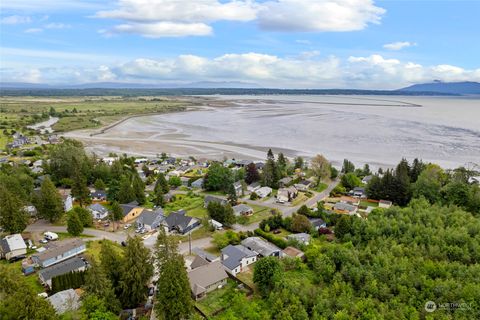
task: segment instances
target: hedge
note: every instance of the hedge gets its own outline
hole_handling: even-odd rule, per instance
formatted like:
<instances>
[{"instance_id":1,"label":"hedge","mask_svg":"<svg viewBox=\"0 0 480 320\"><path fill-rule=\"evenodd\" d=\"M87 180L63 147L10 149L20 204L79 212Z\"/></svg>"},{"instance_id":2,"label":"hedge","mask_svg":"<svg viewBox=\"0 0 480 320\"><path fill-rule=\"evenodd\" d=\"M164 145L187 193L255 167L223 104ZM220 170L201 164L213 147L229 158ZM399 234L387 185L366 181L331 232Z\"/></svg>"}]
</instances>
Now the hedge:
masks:
<instances>
[{"instance_id":1,"label":"hedge","mask_svg":"<svg viewBox=\"0 0 480 320\"><path fill-rule=\"evenodd\" d=\"M287 241L281 238L277 237L258 228L254 231L256 235L260 236L264 238L277 246L282 249L285 249L288 245Z\"/></svg>"}]
</instances>

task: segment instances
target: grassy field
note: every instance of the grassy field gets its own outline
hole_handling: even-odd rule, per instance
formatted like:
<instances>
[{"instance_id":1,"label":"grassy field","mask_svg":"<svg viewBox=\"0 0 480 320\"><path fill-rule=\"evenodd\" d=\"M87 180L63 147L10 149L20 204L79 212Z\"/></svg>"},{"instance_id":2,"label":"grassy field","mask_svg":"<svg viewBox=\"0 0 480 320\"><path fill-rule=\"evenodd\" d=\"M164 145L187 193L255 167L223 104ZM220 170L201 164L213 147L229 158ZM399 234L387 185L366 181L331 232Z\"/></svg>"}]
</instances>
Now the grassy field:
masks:
<instances>
[{"instance_id":1,"label":"grassy field","mask_svg":"<svg viewBox=\"0 0 480 320\"><path fill-rule=\"evenodd\" d=\"M110 242L110 243L114 249L116 251L120 254L123 254L123 248L118 243L107 240L98 240L94 241L88 241L87 244L87 248L86 255L90 258L92 258L98 261L100 260L100 256L101 246L102 241L106 241Z\"/></svg>"},{"instance_id":2,"label":"grassy field","mask_svg":"<svg viewBox=\"0 0 480 320\"><path fill-rule=\"evenodd\" d=\"M370 202L365 200L361 200L360 202L360 206L364 206L367 207L369 206L374 207L378 207L378 202Z\"/></svg>"},{"instance_id":3,"label":"grassy field","mask_svg":"<svg viewBox=\"0 0 480 320\"><path fill-rule=\"evenodd\" d=\"M13 129L18 131L29 132L23 127L49 119L49 115L60 117L60 119L53 127L54 131L62 132L80 129L100 127L112 123L130 115L153 113L159 113L184 110L190 103L186 101L182 101L169 98L157 97L142 98L142 97L133 98L123 97L106 96L104 97L68 97L54 98L32 97L4 97L0 98L0 131ZM0 149L4 148L7 141L3 133L0 136Z\"/></svg>"},{"instance_id":4,"label":"grassy field","mask_svg":"<svg viewBox=\"0 0 480 320\"><path fill-rule=\"evenodd\" d=\"M259 222L271 216L271 209L266 207L260 206L258 205L248 204L254 211L253 215L249 217L240 217L238 222L242 224L247 225L254 223Z\"/></svg>"},{"instance_id":5,"label":"grassy field","mask_svg":"<svg viewBox=\"0 0 480 320\"><path fill-rule=\"evenodd\" d=\"M320 183L317 187L316 185L314 188L311 189L317 192L321 192L325 190L326 188L327 190L328 184L324 183Z\"/></svg>"},{"instance_id":6,"label":"grassy field","mask_svg":"<svg viewBox=\"0 0 480 320\"><path fill-rule=\"evenodd\" d=\"M45 291L39 280L38 275L35 273L25 276L25 278L27 283L32 289L35 293L40 293ZM23 276L22 270L21 267L22 266L21 261L13 262L15 263L10 263L5 260L1 259L3 260L0 260L0 264L2 264L6 266L10 269L19 274Z\"/></svg>"},{"instance_id":7,"label":"grassy field","mask_svg":"<svg viewBox=\"0 0 480 320\"><path fill-rule=\"evenodd\" d=\"M227 284L223 287L221 289L217 289L211 292L207 293L206 297L196 303L196 306L206 314L206 315L211 316L216 312L224 308L228 307L228 299L226 299L229 293L236 290L237 284L233 279L227 279Z\"/></svg>"},{"instance_id":8,"label":"grassy field","mask_svg":"<svg viewBox=\"0 0 480 320\"><path fill-rule=\"evenodd\" d=\"M199 196L183 194L178 194L174 196L176 197L175 201L168 203L164 206L164 209L167 214L173 211L177 211L183 209L187 211L187 215L201 219L205 218L207 215L207 211L204 207L204 201L203 197Z\"/></svg>"},{"instance_id":9,"label":"grassy field","mask_svg":"<svg viewBox=\"0 0 480 320\"><path fill-rule=\"evenodd\" d=\"M291 202L291 206L296 206L301 204L308 200L307 194L306 196L304 192L299 192L297 197Z\"/></svg>"}]
</instances>

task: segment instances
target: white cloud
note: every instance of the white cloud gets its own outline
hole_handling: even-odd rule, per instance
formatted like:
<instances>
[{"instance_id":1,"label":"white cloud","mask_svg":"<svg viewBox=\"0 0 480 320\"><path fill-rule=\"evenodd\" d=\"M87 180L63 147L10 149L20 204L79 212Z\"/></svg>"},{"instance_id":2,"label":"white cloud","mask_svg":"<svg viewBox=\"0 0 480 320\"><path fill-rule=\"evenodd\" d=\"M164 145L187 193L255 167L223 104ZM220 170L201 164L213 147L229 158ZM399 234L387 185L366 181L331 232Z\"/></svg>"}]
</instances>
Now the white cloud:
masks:
<instances>
[{"instance_id":1,"label":"white cloud","mask_svg":"<svg viewBox=\"0 0 480 320\"><path fill-rule=\"evenodd\" d=\"M152 38L169 37L194 36L202 36L211 34L212 30L210 26L202 23L181 23L161 22L156 23L133 23L117 25L112 30L104 32L108 35L115 33L127 33L140 34L145 37Z\"/></svg>"},{"instance_id":2,"label":"white cloud","mask_svg":"<svg viewBox=\"0 0 480 320\"><path fill-rule=\"evenodd\" d=\"M253 52L243 53L230 53L211 58L194 55L182 55L171 58L154 59L140 58L119 63L102 61L95 65L91 60L96 61L93 55L74 53L36 52L30 54L35 57L55 56L55 61L69 59L77 62L81 59L88 61L87 66L62 66L57 63L41 68L29 68L25 64L14 66L9 69L0 69L0 77L6 81L15 81L20 78L34 78L34 74L29 73L31 69L38 69L35 79L50 83L74 83L104 81L155 83L187 83L199 81L236 81L256 83L265 87L290 88L352 88L375 89L395 89L415 83L429 82L436 79L444 81L480 81L480 68L468 70L457 66L447 65L424 66L417 63L388 58L379 55L361 56L352 56L344 60L334 56L322 56L315 54L301 54L290 57L283 57ZM27 54L21 51L10 51L10 53Z\"/></svg>"},{"instance_id":3,"label":"white cloud","mask_svg":"<svg viewBox=\"0 0 480 320\"><path fill-rule=\"evenodd\" d=\"M62 23L49 23L44 26L44 28L49 29L67 29L71 28L71 25Z\"/></svg>"},{"instance_id":4,"label":"white cloud","mask_svg":"<svg viewBox=\"0 0 480 320\"><path fill-rule=\"evenodd\" d=\"M41 28L31 28L27 29L23 32L28 33L39 33L43 31L43 29Z\"/></svg>"},{"instance_id":5,"label":"white cloud","mask_svg":"<svg viewBox=\"0 0 480 320\"><path fill-rule=\"evenodd\" d=\"M2 24L11 25L24 24L29 23L33 20L28 16L22 16L16 15L12 15L10 16L6 16L1 18L0 23Z\"/></svg>"},{"instance_id":6,"label":"white cloud","mask_svg":"<svg viewBox=\"0 0 480 320\"><path fill-rule=\"evenodd\" d=\"M321 1L303 0L279 0L265 2L259 11L258 20L260 27L268 30L294 32L318 32L341 31L349 31L362 30L370 23L378 24L385 10L379 7L375 6L372 0L325 0Z\"/></svg>"},{"instance_id":7,"label":"white cloud","mask_svg":"<svg viewBox=\"0 0 480 320\"><path fill-rule=\"evenodd\" d=\"M416 43L408 42L392 42L394 43L390 43L383 45L383 48L390 50L397 51L407 47L416 46Z\"/></svg>"},{"instance_id":8,"label":"white cloud","mask_svg":"<svg viewBox=\"0 0 480 320\"><path fill-rule=\"evenodd\" d=\"M123 24L114 27L107 32L132 32L151 37L173 36L206 35L211 34L211 28L209 24L216 21L256 21L260 28L275 31L300 32L351 31L364 29L369 23L379 23L382 15L386 10L374 5L373 0L270 0L266 1L252 0L228 0L224 1L216 0L118 0L118 9L98 11L94 17L121 20ZM195 31L192 27L194 23L202 26L202 31ZM167 24L174 27L164 28ZM206 32L208 26L210 32ZM157 31L160 27L161 31Z\"/></svg>"}]
</instances>

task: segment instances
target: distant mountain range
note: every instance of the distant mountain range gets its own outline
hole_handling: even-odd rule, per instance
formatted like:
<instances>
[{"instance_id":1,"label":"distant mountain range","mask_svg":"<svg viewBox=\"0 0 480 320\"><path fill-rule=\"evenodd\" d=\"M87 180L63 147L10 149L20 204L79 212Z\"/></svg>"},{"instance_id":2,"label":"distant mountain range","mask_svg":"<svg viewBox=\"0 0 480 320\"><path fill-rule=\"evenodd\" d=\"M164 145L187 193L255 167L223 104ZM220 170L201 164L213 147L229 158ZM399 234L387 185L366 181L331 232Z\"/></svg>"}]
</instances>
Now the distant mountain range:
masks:
<instances>
[{"instance_id":1,"label":"distant mountain range","mask_svg":"<svg viewBox=\"0 0 480 320\"><path fill-rule=\"evenodd\" d=\"M432 83L418 84L396 90L371 90L349 89L282 89L264 88L254 83L231 81L212 82L206 81L205 82L179 83L175 84L169 83L146 84L135 83L104 82L67 85L60 85L38 84L15 82L0 82L0 95L13 96L31 95L36 96L48 96L52 95L63 96L77 95L82 96L91 96L114 95L134 96L175 95L240 95L245 94L255 95L278 94L332 95L409 95L413 96L426 95L480 95L480 82L444 82L436 81Z\"/></svg>"},{"instance_id":2,"label":"distant mountain range","mask_svg":"<svg viewBox=\"0 0 480 320\"><path fill-rule=\"evenodd\" d=\"M404 92L427 92L448 94L471 95L480 95L480 82L446 82L436 81L432 83L417 84L404 88L397 90Z\"/></svg>"}]
</instances>

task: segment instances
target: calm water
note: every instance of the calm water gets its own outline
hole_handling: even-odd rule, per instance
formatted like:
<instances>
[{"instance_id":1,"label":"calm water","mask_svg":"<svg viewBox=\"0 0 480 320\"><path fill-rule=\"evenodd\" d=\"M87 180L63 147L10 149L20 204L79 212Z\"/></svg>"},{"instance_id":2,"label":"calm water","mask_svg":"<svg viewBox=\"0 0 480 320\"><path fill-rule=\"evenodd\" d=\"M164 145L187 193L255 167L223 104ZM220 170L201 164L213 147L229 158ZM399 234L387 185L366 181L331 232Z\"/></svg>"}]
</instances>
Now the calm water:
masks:
<instances>
[{"instance_id":1,"label":"calm water","mask_svg":"<svg viewBox=\"0 0 480 320\"><path fill-rule=\"evenodd\" d=\"M263 158L265 148L285 151L289 156L302 155L307 157L320 153L338 164L345 157L358 164L367 163L374 165L393 165L403 157L410 159L417 157L449 167L454 167L472 162L480 164L480 99L466 98L434 97L324 96L219 96L215 99L233 100L237 106L130 119L105 134L106 139L127 138L149 141L163 141L174 147L175 154L189 153L213 155L226 155L222 150L236 153L239 158Z\"/></svg>"}]
</instances>

